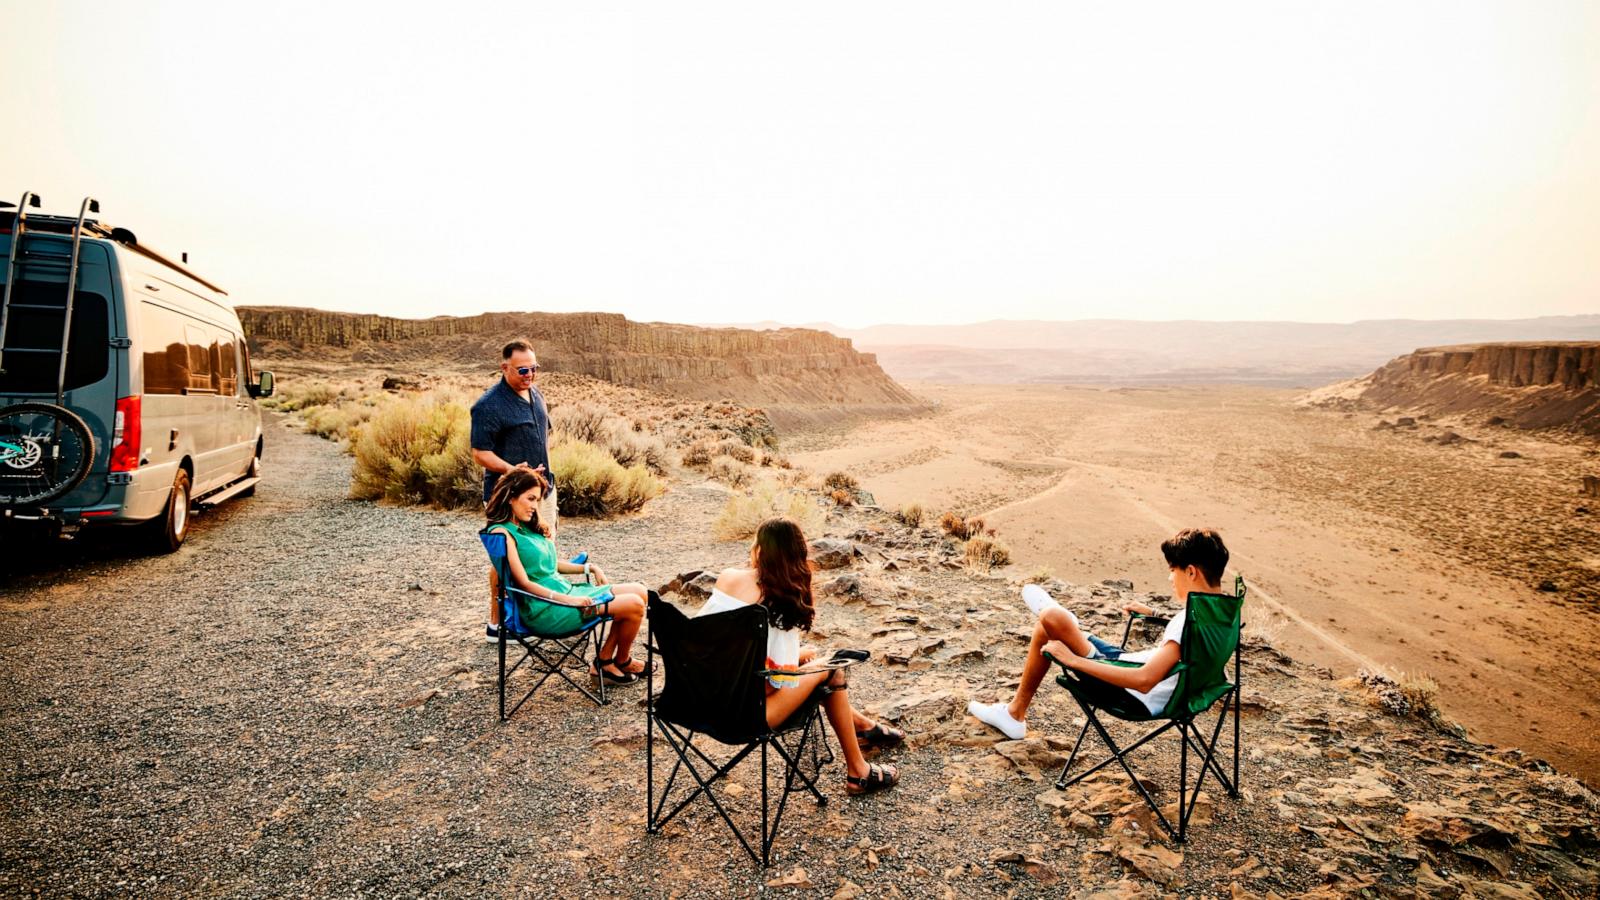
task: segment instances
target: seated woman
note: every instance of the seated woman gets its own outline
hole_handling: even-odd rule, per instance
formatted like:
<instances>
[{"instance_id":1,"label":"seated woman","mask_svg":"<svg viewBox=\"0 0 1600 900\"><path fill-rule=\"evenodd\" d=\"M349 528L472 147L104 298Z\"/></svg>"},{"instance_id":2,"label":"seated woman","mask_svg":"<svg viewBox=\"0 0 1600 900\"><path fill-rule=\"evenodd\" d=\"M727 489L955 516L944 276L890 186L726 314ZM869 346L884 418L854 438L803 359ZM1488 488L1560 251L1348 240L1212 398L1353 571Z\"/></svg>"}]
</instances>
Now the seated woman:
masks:
<instances>
[{"instance_id":1,"label":"seated woman","mask_svg":"<svg viewBox=\"0 0 1600 900\"><path fill-rule=\"evenodd\" d=\"M795 669L814 658L815 648L801 646L800 633L811 628L815 615L807 541L797 523L777 517L761 524L751 548L749 569L723 569L708 601L695 615L708 615L756 604L765 606L769 615L767 669ZM862 749L896 746L904 740L904 732L867 720L849 706L844 669L807 674L770 676L767 688L766 717L769 727L776 727L789 719L815 691L825 692L822 703L846 759L846 793L864 794L892 787L898 780L897 766L866 763Z\"/></svg>"},{"instance_id":2,"label":"seated woman","mask_svg":"<svg viewBox=\"0 0 1600 900\"><path fill-rule=\"evenodd\" d=\"M647 589L638 583L610 584L599 566L559 560L547 526L539 518L538 505L550 486L544 477L534 470L519 467L500 477L486 505L487 531L507 534L516 551L507 555L514 588L552 602L529 604L519 610L525 624L538 633L559 634L574 632L582 623L603 612L614 619L595 663L598 668L593 674L611 684L634 683L646 668L642 662L630 659L630 651L646 610ZM581 574L588 571L593 585L573 585L562 574ZM612 598L603 610L599 606L609 594Z\"/></svg>"}]
</instances>

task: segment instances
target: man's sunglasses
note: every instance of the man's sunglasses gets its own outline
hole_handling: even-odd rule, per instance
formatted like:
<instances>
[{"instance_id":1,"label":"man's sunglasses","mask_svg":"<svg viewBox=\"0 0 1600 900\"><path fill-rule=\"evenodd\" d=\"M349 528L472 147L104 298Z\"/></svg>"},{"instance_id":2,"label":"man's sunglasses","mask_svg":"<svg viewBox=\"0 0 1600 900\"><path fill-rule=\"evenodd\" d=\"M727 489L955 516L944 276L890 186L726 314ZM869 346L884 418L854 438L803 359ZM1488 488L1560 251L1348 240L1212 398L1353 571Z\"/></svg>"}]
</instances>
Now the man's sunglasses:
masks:
<instances>
[{"instance_id":1,"label":"man's sunglasses","mask_svg":"<svg viewBox=\"0 0 1600 900\"><path fill-rule=\"evenodd\" d=\"M518 367L514 370L520 375L526 377L538 372L541 367L537 365Z\"/></svg>"}]
</instances>

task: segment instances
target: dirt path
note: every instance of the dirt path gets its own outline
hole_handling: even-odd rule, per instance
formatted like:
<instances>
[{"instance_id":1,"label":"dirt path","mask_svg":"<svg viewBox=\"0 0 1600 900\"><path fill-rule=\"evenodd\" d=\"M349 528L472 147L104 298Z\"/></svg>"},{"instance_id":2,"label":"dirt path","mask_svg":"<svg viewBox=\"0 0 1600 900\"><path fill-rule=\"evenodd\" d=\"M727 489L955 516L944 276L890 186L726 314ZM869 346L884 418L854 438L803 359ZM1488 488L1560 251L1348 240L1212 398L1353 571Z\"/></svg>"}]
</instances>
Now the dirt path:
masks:
<instances>
[{"instance_id":1,"label":"dirt path","mask_svg":"<svg viewBox=\"0 0 1600 900\"><path fill-rule=\"evenodd\" d=\"M887 505L921 500L935 513L946 508L982 513L1012 547L1021 572L1044 563L1074 583L1124 577L1150 590L1166 590L1157 543L1183 525L1212 524L1223 530L1234 552L1234 568L1246 574L1267 611L1279 613L1280 643L1297 656L1346 674L1365 666L1420 673L1438 680L1447 710L1481 739L1523 747L1593 781L1600 780L1600 744L1593 712L1600 700L1599 624L1584 591L1600 576L1600 517L1576 513L1572 486L1588 450L1498 429L1455 428L1482 443L1445 447L1423 442L1423 435L1371 430L1375 420L1293 409L1288 392L1237 388L1121 389L921 386L940 409L929 417L880 423L841 435L812 436L796 462L818 470L860 471L864 485ZM1566 584L1564 592L1540 593L1533 587L1545 577ZM906 452L920 446L939 450L919 458ZM1499 459L1507 448L1522 452L1518 460Z\"/></svg>"}]
</instances>

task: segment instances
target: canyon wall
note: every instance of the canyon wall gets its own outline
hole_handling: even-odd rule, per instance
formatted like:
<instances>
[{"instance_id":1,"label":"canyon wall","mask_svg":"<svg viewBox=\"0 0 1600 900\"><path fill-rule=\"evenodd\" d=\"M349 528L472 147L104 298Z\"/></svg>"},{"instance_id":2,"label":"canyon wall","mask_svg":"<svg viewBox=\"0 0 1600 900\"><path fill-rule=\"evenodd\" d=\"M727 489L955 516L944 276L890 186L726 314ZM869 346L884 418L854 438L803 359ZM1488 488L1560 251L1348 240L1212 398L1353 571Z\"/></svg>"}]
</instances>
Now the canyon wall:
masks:
<instances>
[{"instance_id":1,"label":"canyon wall","mask_svg":"<svg viewBox=\"0 0 1600 900\"><path fill-rule=\"evenodd\" d=\"M500 349L509 338L525 337L534 344L542 366L696 399L732 399L742 404L774 407L779 415L829 407L890 410L916 406L919 401L882 371L873 355L856 351L848 340L808 328L767 331L634 322L616 313L492 313L469 317L440 317L416 320L298 308L244 306L238 310L254 354L266 358L308 358L370 364L442 361L491 369L498 363Z\"/></svg>"},{"instance_id":2,"label":"canyon wall","mask_svg":"<svg viewBox=\"0 0 1600 900\"><path fill-rule=\"evenodd\" d=\"M1367 405L1411 409L1436 414L1480 413L1501 418L1508 424L1525 428L1569 430L1589 434L1600 434L1600 342L1518 342L1422 348L1394 360L1364 378L1346 384L1344 394Z\"/></svg>"}]
</instances>

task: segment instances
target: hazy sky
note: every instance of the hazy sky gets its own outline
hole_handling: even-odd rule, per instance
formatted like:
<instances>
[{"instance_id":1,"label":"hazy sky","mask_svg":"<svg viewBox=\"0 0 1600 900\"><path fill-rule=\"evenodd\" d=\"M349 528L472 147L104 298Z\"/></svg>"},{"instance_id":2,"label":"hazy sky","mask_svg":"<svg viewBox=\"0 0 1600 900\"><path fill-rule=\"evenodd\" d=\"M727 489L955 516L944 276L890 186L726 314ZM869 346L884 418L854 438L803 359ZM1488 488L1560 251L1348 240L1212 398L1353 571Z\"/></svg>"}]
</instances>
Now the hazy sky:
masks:
<instances>
[{"instance_id":1,"label":"hazy sky","mask_svg":"<svg viewBox=\"0 0 1600 900\"><path fill-rule=\"evenodd\" d=\"M40 192L50 212L74 212L84 193L153 246L190 259L239 303L304 305L411 316L491 310L614 311L642 320L955 323L993 318L1290 319L1509 317L1600 311L1600 2L1289 3L701 3L465 5L431 16L390 3L1 3L0 197Z\"/></svg>"}]
</instances>

